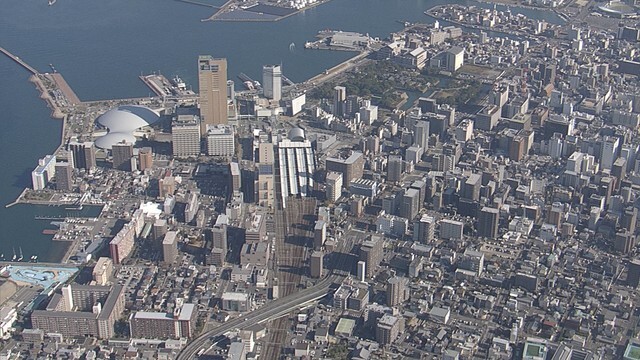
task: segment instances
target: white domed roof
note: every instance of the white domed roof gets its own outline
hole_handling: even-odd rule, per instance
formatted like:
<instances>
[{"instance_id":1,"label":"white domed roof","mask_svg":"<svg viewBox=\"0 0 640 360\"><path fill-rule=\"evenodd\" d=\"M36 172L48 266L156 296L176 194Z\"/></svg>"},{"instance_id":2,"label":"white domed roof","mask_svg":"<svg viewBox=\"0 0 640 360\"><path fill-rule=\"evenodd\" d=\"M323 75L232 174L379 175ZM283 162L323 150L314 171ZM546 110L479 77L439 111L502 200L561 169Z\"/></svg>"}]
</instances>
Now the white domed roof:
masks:
<instances>
[{"instance_id":1,"label":"white domed roof","mask_svg":"<svg viewBox=\"0 0 640 360\"><path fill-rule=\"evenodd\" d=\"M305 137L304 130L300 128L294 127L296 128L292 128L289 132L288 135L289 140L294 141L304 141Z\"/></svg>"},{"instance_id":2,"label":"white domed roof","mask_svg":"<svg viewBox=\"0 0 640 360\"><path fill-rule=\"evenodd\" d=\"M151 125L159 120L159 114L152 110L144 106L126 105L108 111L100 116L97 120L98 123L108 129L108 134L99 138L95 142L96 146L105 149L111 149L112 145L123 140L134 143L136 140L133 134L134 131L145 126Z\"/></svg>"}]
</instances>

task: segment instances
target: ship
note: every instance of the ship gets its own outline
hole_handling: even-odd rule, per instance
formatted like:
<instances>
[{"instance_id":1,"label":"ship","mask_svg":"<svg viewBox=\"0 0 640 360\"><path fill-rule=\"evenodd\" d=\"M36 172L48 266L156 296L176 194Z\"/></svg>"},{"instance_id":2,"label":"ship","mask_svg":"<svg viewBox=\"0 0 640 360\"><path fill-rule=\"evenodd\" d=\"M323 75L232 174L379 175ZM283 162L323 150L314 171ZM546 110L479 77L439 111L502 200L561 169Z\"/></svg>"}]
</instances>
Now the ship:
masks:
<instances>
[{"instance_id":1,"label":"ship","mask_svg":"<svg viewBox=\"0 0 640 360\"><path fill-rule=\"evenodd\" d=\"M57 0L48 0L48 5L51 6L55 4Z\"/></svg>"},{"instance_id":2,"label":"ship","mask_svg":"<svg viewBox=\"0 0 640 360\"><path fill-rule=\"evenodd\" d=\"M38 256L37 255L33 255L30 259L30 262L35 263L37 263Z\"/></svg>"},{"instance_id":3,"label":"ship","mask_svg":"<svg viewBox=\"0 0 640 360\"><path fill-rule=\"evenodd\" d=\"M180 90L186 90L186 84L180 77L176 75L172 80L174 86Z\"/></svg>"},{"instance_id":4,"label":"ship","mask_svg":"<svg viewBox=\"0 0 640 360\"><path fill-rule=\"evenodd\" d=\"M79 211L83 209L83 205L81 204L78 206L66 207L65 210Z\"/></svg>"},{"instance_id":5,"label":"ship","mask_svg":"<svg viewBox=\"0 0 640 360\"><path fill-rule=\"evenodd\" d=\"M20 246L19 249L19 256L17 260L18 262L22 261L24 257L23 256L22 250Z\"/></svg>"},{"instance_id":6,"label":"ship","mask_svg":"<svg viewBox=\"0 0 640 360\"><path fill-rule=\"evenodd\" d=\"M15 252L15 247L13 247L13 254L12 261L16 261L17 257L16 253Z\"/></svg>"}]
</instances>

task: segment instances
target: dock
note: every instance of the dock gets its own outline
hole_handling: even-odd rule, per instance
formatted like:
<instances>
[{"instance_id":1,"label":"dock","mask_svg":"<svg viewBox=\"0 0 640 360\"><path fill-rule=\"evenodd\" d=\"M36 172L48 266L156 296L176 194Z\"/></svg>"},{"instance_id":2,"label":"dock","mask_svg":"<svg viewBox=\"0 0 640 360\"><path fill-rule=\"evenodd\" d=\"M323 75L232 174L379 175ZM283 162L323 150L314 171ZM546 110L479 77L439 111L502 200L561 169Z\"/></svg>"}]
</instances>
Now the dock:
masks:
<instances>
[{"instance_id":1,"label":"dock","mask_svg":"<svg viewBox=\"0 0 640 360\"><path fill-rule=\"evenodd\" d=\"M75 106L81 104L81 101L60 73L56 72L57 73L47 74L44 75L52 80L56 85L70 104Z\"/></svg>"},{"instance_id":2,"label":"dock","mask_svg":"<svg viewBox=\"0 0 640 360\"><path fill-rule=\"evenodd\" d=\"M199 6L212 8L217 9L221 8L220 7L210 4L197 1L189 0L176 0L176 1L190 4Z\"/></svg>"},{"instance_id":3,"label":"dock","mask_svg":"<svg viewBox=\"0 0 640 360\"><path fill-rule=\"evenodd\" d=\"M35 75L39 73L36 69L32 67L17 56L13 54L4 48L0 46L0 52L1 52L8 57L14 61L32 74Z\"/></svg>"},{"instance_id":4,"label":"dock","mask_svg":"<svg viewBox=\"0 0 640 360\"><path fill-rule=\"evenodd\" d=\"M163 75L158 75L152 74L150 75L140 75L139 77L150 89L157 96L162 97L168 95L164 88L164 84L169 82Z\"/></svg>"}]
</instances>

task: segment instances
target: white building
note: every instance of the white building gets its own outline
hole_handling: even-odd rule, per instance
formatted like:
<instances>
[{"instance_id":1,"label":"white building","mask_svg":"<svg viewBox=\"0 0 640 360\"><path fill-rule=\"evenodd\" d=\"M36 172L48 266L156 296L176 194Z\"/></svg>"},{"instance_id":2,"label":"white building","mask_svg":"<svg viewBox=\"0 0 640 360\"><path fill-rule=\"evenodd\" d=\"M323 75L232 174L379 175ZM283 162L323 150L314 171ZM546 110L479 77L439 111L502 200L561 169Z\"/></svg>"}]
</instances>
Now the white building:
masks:
<instances>
[{"instance_id":1,"label":"white building","mask_svg":"<svg viewBox=\"0 0 640 360\"><path fill-rule=\"evenodd\" d=\"M326 176L326 196L328 200L334 202L338 200L341 196L343 183L342 173L334 172L329 172Z\"/></svg>"},{"instance_id":2,"label":"white building","mask_svg":"<svg viewBox=\"0 0 640 360\"><path fill-rule=\"evenodd\" d=\"M462 239L463 235L464 225L462 222L448 219L440 220L440 237L444 239Z\"/></svg>"},{"instance_id":3,"label":"white building","mask_svg":"<svg viewBox=\"0 0 640 360\"><path fill-rule=\"evenodd\" d=\"M282 73L280 65L263 65L263 93L266 98L271 99L278 102L281 98L282 90Z\"/></svg>"},{"instance_id":4,"label":"white building","mask_svg":"<svg viewBox=\"0 0 640 360\"><path fill-rule=\"evenodd\" d=\"M173 156L185 158L188 157L195 157L200 155L200 148L201 130L199 117L192 115L178 115L176 119L172 122L172 144Z\"/></svg>"},{"instance_id":5,"label":"white building","mask_svg":"<svg viewBox=\"0 0 640 360\"><path fill-rule=\"evenodd\" d=\"M56 155L48 155L43 158L39 160L38 165L32 172L32 186L34 190L41 190L45 188L47 183L51 178L55 177Z\"/></svg>"},{"instance_id":6,"label":"white building","mask_svg":"<svg viewBox=\"0 0 640 360\"><path fill-rule=\"evenodd\" d=\"M462 67L464 63L464 49L460 47L454 46L446 52L446 56L447 70L452 72L456 71Z\"/></svg>"},{"instance_id":7,"label":"white building","mask_svg":"<svg viewBox=\"0 0 640 360\"><path fill-rule=\"evenodd\" d=\"M207 154L210 156L220 156L233 157L235 150L235 136L233 127L230 125L207 125Z\"/></svg>"}]
</instances>

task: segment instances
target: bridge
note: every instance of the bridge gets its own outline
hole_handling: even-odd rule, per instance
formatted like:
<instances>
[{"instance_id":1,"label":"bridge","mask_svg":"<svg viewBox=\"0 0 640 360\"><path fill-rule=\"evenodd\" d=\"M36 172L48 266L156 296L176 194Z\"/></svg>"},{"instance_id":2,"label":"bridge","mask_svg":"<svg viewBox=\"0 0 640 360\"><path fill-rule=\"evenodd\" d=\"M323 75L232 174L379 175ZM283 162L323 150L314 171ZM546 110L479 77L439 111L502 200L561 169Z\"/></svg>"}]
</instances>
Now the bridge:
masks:
<instances>
[{"instance_id":1,"label":"bridge","mask_svg":"<svg viewBox=\"0 0 640 360\"><path fill-rule=\"evenodd\" d=\"M36 75L40 73L34 68L21 59L4 48L0 46L0 52L1 52L21 66L31 73L32 75Z\"/></svg>"}]
</instances>

